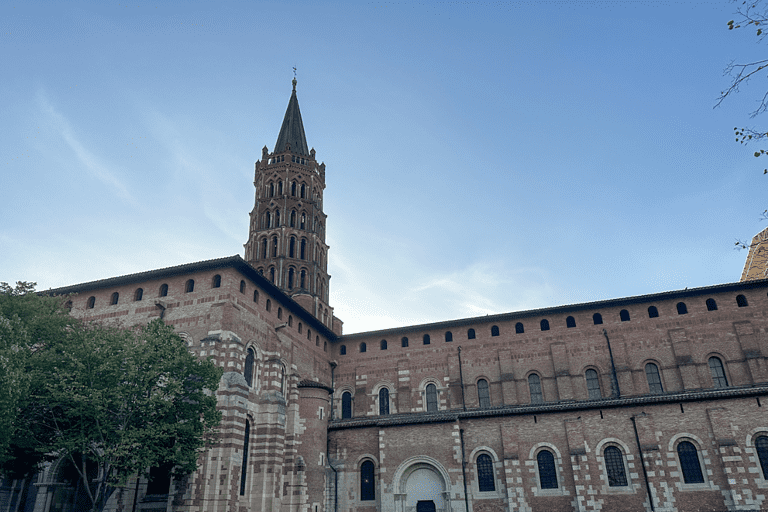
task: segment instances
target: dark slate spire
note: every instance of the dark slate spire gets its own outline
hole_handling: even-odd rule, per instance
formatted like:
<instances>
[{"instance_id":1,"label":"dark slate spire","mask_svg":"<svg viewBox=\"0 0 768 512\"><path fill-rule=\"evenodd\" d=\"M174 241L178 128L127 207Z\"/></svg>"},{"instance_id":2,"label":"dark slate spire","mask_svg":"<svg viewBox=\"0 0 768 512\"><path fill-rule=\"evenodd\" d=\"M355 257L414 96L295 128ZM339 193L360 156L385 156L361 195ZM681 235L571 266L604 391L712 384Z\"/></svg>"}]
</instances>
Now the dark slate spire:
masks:
<instances>
[{"instance_id":1,"label":"dark slate spire","mask_svg":"<svg viewBox=\"0 0 768 512\"><path fill-rule=\"evenodd\" d=\"M296 94L296 86L297 82L295 78L292 80L293 89L275 147L274 152L279 153L286 150L286 145L290 143L290 151L295 154L308 156L309 154L299 106Z\"/></svg>"}]
</instances>

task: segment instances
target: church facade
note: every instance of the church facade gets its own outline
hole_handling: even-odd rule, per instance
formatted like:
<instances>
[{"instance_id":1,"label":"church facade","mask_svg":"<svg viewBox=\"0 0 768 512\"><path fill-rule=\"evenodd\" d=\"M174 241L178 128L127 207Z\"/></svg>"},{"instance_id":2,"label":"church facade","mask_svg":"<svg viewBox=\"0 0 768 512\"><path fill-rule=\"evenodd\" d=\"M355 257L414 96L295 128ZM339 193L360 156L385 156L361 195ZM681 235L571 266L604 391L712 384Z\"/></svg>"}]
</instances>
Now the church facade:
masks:
<instances>
[{"instance_id":1,"label":"church facade","mask_svg":"<svg viewBox=\"0 0 768 512\"><path fill-rule=\"evenodd\" d=\"M323 206L325 168L307 144L294 87L274 151L265 148L255 166L255 200L244 257L233 256L79 284L51 291L57 294L72 294L72 314L84 319L126 325L143 324L158 316L173 325L195 355L211 358L226 371L216 392L223 417L217 446L202 455L198 471L179 482L153 469L154 481L138 478L113 493L107 508L114 511L255 512L364 512L737 511L768 509L768 285L765 260L753 244L741 282L346 335L330 304ZM61 463L53 463L29 482L4 482L0 511L68 512L78 510L78 488Z\"/></svg>"}]
</instances>

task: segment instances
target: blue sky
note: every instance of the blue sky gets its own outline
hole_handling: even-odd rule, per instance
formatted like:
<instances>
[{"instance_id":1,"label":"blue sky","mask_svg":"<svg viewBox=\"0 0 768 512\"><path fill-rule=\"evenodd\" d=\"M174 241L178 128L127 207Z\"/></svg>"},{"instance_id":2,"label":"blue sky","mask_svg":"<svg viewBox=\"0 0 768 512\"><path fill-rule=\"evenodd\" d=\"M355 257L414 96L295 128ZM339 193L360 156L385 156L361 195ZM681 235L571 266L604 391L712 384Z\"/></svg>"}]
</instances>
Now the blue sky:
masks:
<instances>
[{"instance_id":1,"label":"blue sky","mask_svg":"<svg viewBox=\"0 0 768 512\"><path fill-rule=\"evenodd\" d=\"M730 61L764 57L764 49L751 32L726 30L736 4L721 2L616 1L470 2L8 2L0 4L0 190L0 281L33 280L42 289L242 253L254 198L253 166L264 145L273 148L291 90L292 66L298 67L298 95L308 142L327 167L326 209L331 301L347 332L352 332L738 281L747 253L733 250L734 238L748 238L766 226L758 217L767 206L765 164L733 139L734 126L761 126L747 117L766 85L757 80L714 110L715 99L728 82L722 71Z\"/></svg>"}]
</instances>

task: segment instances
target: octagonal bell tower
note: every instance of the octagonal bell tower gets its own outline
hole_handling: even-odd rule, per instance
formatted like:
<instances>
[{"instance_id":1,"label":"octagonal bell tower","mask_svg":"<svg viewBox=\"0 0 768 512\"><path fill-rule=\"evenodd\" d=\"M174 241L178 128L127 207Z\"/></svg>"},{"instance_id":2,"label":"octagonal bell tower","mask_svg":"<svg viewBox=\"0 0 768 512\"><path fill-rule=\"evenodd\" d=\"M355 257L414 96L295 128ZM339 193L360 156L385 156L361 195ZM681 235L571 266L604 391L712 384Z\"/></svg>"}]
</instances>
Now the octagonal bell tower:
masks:
<instances>
[{"instance_id":1,"label":"octagonal bell tower","mask_svg":"<svg viewBox=\"0 0 768 512\"><path fill-rule=\"evenodd\" d=\"M325 164L316 161L314 148L308 149L296 92L297 80L293 78L293 89L273 153L264 145L261 159L255 163L255 205L250 214L249 238L245 245L245 259L273 283L334 331L341 332L341 322L333 317L333 310L328 304L330 276L327 271L328 246L325 241L326 216L323 211L323 195L325 187Z\"/></svg>"}]
</instances>

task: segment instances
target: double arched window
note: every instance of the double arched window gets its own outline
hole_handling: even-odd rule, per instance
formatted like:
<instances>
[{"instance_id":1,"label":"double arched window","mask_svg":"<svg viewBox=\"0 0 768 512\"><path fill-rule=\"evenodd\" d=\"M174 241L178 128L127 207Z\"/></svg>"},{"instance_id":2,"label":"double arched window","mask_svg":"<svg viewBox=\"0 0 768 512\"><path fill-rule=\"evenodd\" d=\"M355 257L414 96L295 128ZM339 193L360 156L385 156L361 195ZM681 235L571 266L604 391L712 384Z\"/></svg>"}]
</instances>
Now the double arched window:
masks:
<instances>
[{"instance_id":1,"label":"double arched window","mask_svg":"<svg viewBox=\"0 0 768 512\"><path fill-rule=\"evenodd\" d=\"M478 456L476 460L478 483L478 488L480 492L491 492L495 491L495 483L493 462L489 454L483 453Z\"/></svg>"},{"instance_id":2,"label":"double arched window","mask_svg":"<svg viewBox=\"0 0 768 512\"><path fill-rule=\"evenodd\" d=\"M552 452L548 450L541 450L537 455L537 462L539 477L540 489L554 489L558 488L558 482L554 456Z\"/></svg>"}]
</instances>

